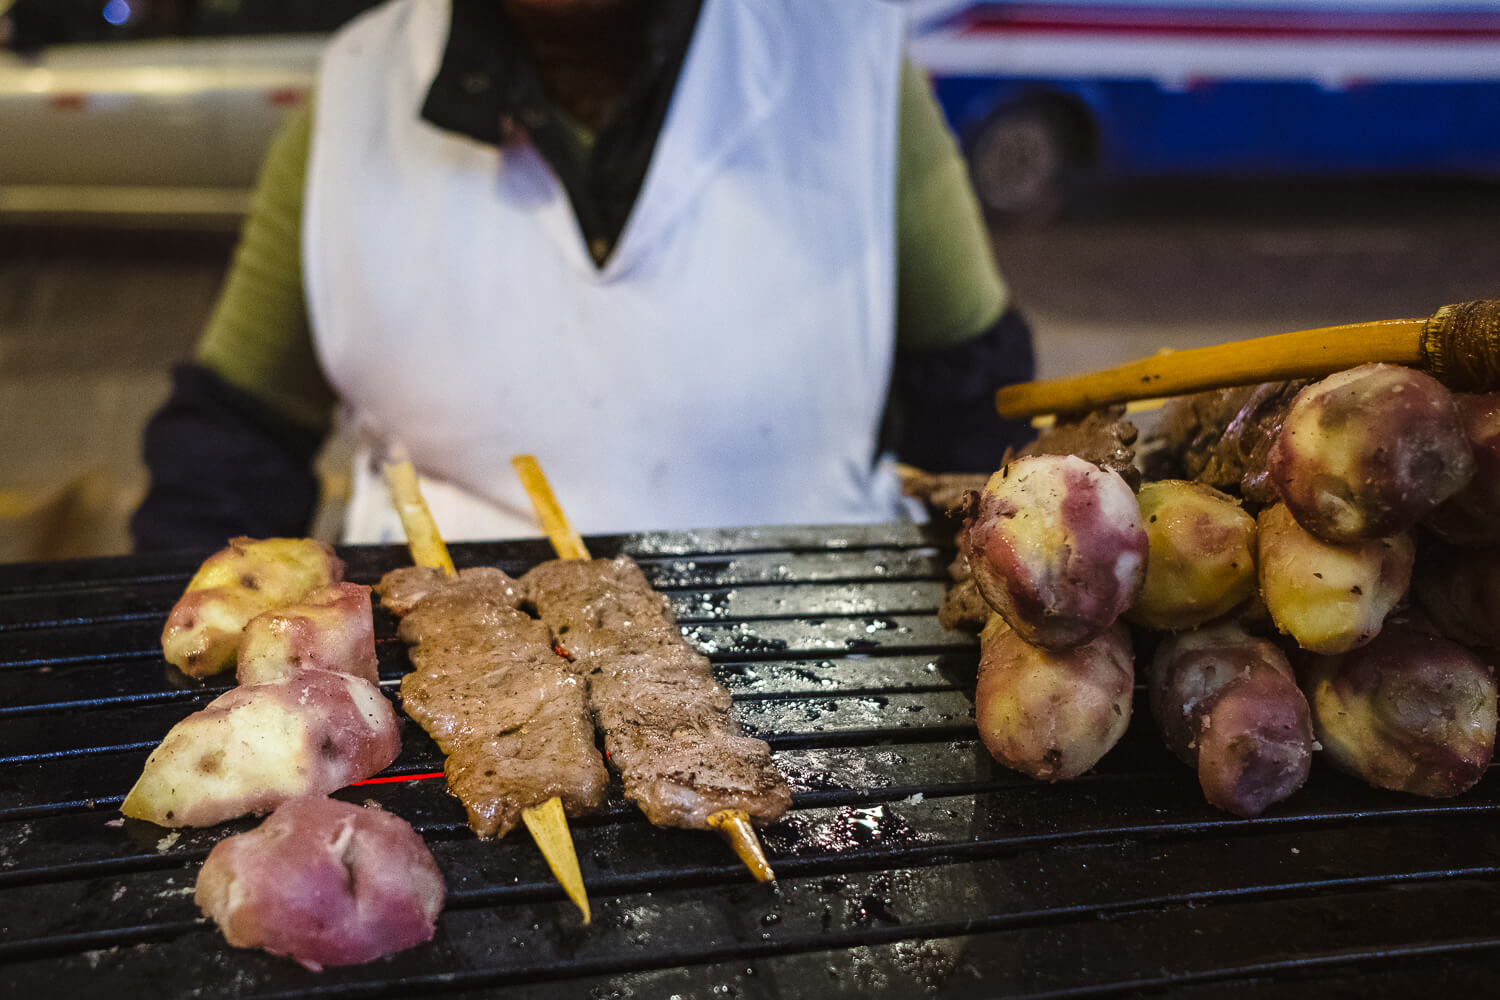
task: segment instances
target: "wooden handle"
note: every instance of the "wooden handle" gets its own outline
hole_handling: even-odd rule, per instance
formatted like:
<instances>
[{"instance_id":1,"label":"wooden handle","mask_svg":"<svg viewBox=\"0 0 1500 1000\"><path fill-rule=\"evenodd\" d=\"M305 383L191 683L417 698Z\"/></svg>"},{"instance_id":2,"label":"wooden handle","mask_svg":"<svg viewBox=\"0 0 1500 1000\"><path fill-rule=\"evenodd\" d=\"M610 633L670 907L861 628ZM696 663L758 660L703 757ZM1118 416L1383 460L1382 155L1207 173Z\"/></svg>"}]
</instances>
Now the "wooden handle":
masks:
<instances>
[{"instance_id":1,"label":"wooden handle","mask_svg":"<svg viewBox=\"0 0 1500 1000\"><path fill-rule=\"evenodd\" d=\"M996 392L996 410L1005 417L1084 412L1109 404L1221 387L1298 378L1317 378L1364 363L1379 362L1421 367L1457 391L1488 391L1500 388L1500 300L1484 300L1445 306L1428 318L1380 320L1313 329L1182 351L1171 351L1110 369L1075 377L1005 386Z\"/></svg>"}]
</instances>

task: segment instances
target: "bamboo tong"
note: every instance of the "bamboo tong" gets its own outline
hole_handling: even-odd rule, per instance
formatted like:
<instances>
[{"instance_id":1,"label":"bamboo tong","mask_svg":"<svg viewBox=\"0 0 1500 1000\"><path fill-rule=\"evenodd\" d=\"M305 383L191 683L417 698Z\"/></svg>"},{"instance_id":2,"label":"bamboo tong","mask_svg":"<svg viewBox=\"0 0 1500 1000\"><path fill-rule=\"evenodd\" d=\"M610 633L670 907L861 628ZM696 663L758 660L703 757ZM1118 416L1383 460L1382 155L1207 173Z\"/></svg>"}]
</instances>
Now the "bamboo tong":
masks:
<instances>
[{"instance_id":1,"label":"bamboo tong","mask_svg":"<svg viewBox=\"0 0 1500 1000\"><path fill-rule=\"evenodd\" d=\"M1379 320L1307 330L1182 351L1170 351L1112 368L1074 377L1004 386L996 392L996 410L1007 418L1084 412L1106 405L1222 387L1299 378L1316 378L1372 361L1421 368L1455 391L1500 391L1500 300L1480 300L1444 306L1427 318Z\"/></svg>"}]
</instances>

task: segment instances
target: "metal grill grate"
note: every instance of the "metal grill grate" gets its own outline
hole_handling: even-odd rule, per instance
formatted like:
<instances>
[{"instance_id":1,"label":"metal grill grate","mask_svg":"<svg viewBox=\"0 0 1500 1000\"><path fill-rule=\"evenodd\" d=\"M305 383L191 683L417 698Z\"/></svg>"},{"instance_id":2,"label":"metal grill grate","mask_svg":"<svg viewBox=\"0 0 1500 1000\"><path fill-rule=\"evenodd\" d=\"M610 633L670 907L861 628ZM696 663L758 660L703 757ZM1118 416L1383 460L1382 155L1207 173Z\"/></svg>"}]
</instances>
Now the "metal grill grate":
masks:
<instances>
[{"instance_id":1,"label":"metal grill grate","mask_svg":"<svg viewBox=\"0 0 1500 1000\"><path fill-rule=\"evenodd\" d=\"M1193 775L1162 749L1139 698L1131 731L1095 772L1067 785L1045 786L995 766L976 739L971 719L976 647L935 621L951 552L945 532L909 526L737 530L589 539L595 555L632 554L671 599L687 636L710 654L747 730L768 740L797 792L793 813L762 834L780 881L756 885L717 837L651 828L617 793L603 812L572 823L596 919L584 928L524 836L478 842L439 778L369 783L338 794L353 801L373 800L412 822L427 839L449 883L449 901L433 943L368 965L310 973L284 960L228 947L191 901L198 866L215 841L256 821L175 833L119 817L116 806L169 726L225 689L223 679L202 687L171 676L157 645L163 619L198 562L198 553L0 567L0 994L8 996L292 996L407 997L430 992L525 997L1089 996L1149 993L1226 996L1274 988L1280 997L1423 993L1436 982L1490 986L1500 944L1500 802L1493 778L1451 803L1372 791L1318 763L1308 787L1257 821L1236 820L1203 804ZM459 566L491 564L517 574L551 554L541 541L453 546ZM386 778L437 772L442 760L427 736L409 724L401 756ZM395 547L346 548L350 579L369 584L407 558ZM389 613L376 611L383 687L391 694L408 665Z\"/></svg>"}]
</instances>

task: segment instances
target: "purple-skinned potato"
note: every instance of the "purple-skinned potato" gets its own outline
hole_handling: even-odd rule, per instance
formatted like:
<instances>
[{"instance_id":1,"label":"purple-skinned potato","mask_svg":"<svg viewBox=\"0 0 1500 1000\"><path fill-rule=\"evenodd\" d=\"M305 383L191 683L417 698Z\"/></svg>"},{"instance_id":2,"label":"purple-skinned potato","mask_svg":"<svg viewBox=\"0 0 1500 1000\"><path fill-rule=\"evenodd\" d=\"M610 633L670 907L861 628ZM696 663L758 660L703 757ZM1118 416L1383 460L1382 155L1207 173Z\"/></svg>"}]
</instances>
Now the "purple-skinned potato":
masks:
<instances>
[{"instance_id":1,"label":"purple-skinned potato","mask_svg":"<svg viewBox=\"0 0 1500 1000\"><path fill-rule=\"evenodd\" d=\"M1344 370L1310 385L1297 394L1271 446L1266 463L1276 492L1304 528L1325 541L1340 543L1391 536L1410 529L1445 500L1462 490L1474 473L1474 459L1454 395L1433 377L1410 368L1375 363Z\"/></svg>"},{"instance_id":2,"label":"purple-skinned potato","mask_svg":"<svg viewBox=\"0 0 1500 1000\"><path fill-rule=\"evenodd\" d=\"M1483 776L1492 759L1497 720L1497 688L1492 668L1457 643L1406 621L1391 620L1367 646L1336 656L1308 656L1298 669L1312 713L1315 732L1326 758L1340 768L1374 786L1434 798L1454 797L1470 788Z\"/></svg>"},{"instance_id":3,"label":"purple-skinned potato","mask_svg":"<svg viewBox=\"0 0 1500 1000\"><path fill-rule=\"evenodd\" d=\"M1134 682L1133 650L1128 630L1119 623L1085 644L1063 650L1050 650L1028 644L999 614L992 615L980 635L980 654L975 713L980 737L992 756L1005 766L1040 780L1056 781L1074 778L1093 767L1117 742L1127 728L1131 713Z\"/></svg>"},{"instance_id":4,"label":"purple-skinned potato","mask_svg":"<svg viewBox=\"0 0 1500 1000\"><path fill-rule=\"evenodd\" d=\"M350 675L312 668L297 668L276 681L235 687L177 723L146 761L142 773L121 804L122 814L168 827L211 826L246 814L266 814L291 797L326 794L375 774L394 761L400 750L400 724L390 703L374 684Z\"/></svg>"},{"instance_id":5,"label":"purple-skinned potato","mask_svg":"<svg viewBox=\"0 0 1500 1000\"><path fill-rule=\"evenodd\" d=\"M371 587L343 581L309 593L298 602L258 615L247 623L241 636L237 659L237 679L240 684L256 684L280 678L299 666L351 674L377 685L379 681L371 604Z\"/></svg>"},{"instance_id":6,"label":"purple-skinned potato","mask_svg":"<svg viewBox=\"0 0 1500 1000\"><path fill-rule=\"evenodd\" d=\"M204 914L214 920L230 946L261 949L296 961L311 970L365 962L430 941L447 893L443 877L425 843L406 821L389 812L317 796L287 800L257 828L218 842L199 871L194 899Z\"/></svg>"},{"instance_id":7,"label":"purple-skinned potato","mask_svg":"<svg viewBox=\"0 0 1500 1000\"><path fill-rule=\"evenodd\" d=\"M235 538L203 562L168 615L161 638L165 659L192 677L210 676L235 664L243 628L255 616L300 600L313 590L342 581L345 565L330 546L310 538Z\"/></svg>"},{"instance_id":8,"label":"purple-skinned potato","mask_svg":"<svg viewBox=\"0 0 1500 1000\"><path fill-rule=\"evenodd\" d=\"M1474 474L1465 487L1441 504L1423 521L1424 525L1448 540L1456 543L1488 545L1500 543L1500 393L1473 394L1459 393L1454 396L1474 460Z\"/></svg>"},{"instance_id":9,"label":"purple-skinned potato","mask_svg":"<svg viewBox=\"0 0 1500 1000\"><path fill-rule=\"evenodd\" d=\"M1165 639L1157 648L1148 667L1148 702L1168 748L1196 771L1207 802L1241 817L1253 817L1302 788L1309 773L1315 744L1308 705L1285 655L1273 641L1252 636L1237 624L1223 623L1183 632Z\"/></svg>"},{"instance_id":10,"label":"purple-skinned potato","mask_svg":"<svg viewBox=\"0 0 1500 1000\"><path fill-rule=\"evenodd\" d=\"M1122 477L1074 456L1038 455L1014 460L992 475L981 492L966 494L964 526L960 539L976 584L985 599L1028 643L1060 650L1086 643L1110 628L1133 600L1144 577L1148 545L1134 493Z\"/></svg>"},{"instance_id":11,"label":"purple-skinned potato","mask_svg":"<svg viewBox=\"0 0 1500 1000\"><path fill-rule=\"evenodd\" d=\"M1500 546L1473 547L1449 545L1431 536L1423 536L1419 545L1411 587L1412 601L1422 610L1439 633L1464 646L1500 649Z\"/></svg>"}]
</instances>

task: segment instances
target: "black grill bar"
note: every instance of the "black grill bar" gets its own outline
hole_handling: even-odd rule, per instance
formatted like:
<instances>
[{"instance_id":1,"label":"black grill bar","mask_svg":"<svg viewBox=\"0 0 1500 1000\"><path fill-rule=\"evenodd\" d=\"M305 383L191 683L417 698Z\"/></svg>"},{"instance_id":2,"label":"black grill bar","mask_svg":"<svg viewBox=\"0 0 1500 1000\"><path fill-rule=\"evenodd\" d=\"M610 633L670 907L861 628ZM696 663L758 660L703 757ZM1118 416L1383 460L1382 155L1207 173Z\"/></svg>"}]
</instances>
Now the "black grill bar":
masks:
<instances>
[{"instance_id":1,"label":"black grill bar","mask_svg":"<svg viewBox=\"0 0 1500 1000\"><path fill-rule=\"evenodd\" d=\"M1280 996L1328 996L1490 981L1500 937L1493 913L1500 883L1500 791L1490 777L1460 799L1438 802L1374 791L1318 763L1307 788L1260 820L1238 820L1203 804L1193 775L1162 749L1139 696L1131 731L1095 771L1068 785L1041 785L996 766L973 729L974 643L935 622L952 554L948 530L895 525L712 531L589 539L595 555L632 554L670 599L688 638L708 653L747 730L768 740L795 790L793 812L762 834L780 880L756 885L716 837L650 827L614 788L607 808L572 824L596 920L585 929L525 838L478 842L439 777L365 784L338 793L349 801L374 801L411 821L430 843L451 893L435 942L366 966L312 974L281 959L229 948L191 902L198 865L220 838L256 825L250 818L207 830L166 831L114 811L151 749L173 723L226 690L232 680L189 681L160 659L161 621L206 552L0 567L0 990L9 995L404 997L426 994L523 997L1115 996L1168 990L1190 996L1236 996L1271 988ZM516 575L552 554L543 540L452 546L457 565L497 565ZM391 615L376 611L383 686L391 695L408 665ZM435 746L413 725L387 778L441 770ZM350 578L367 583L407 560L403 548L349 547Z\"/></svg>"}]
</instances>

